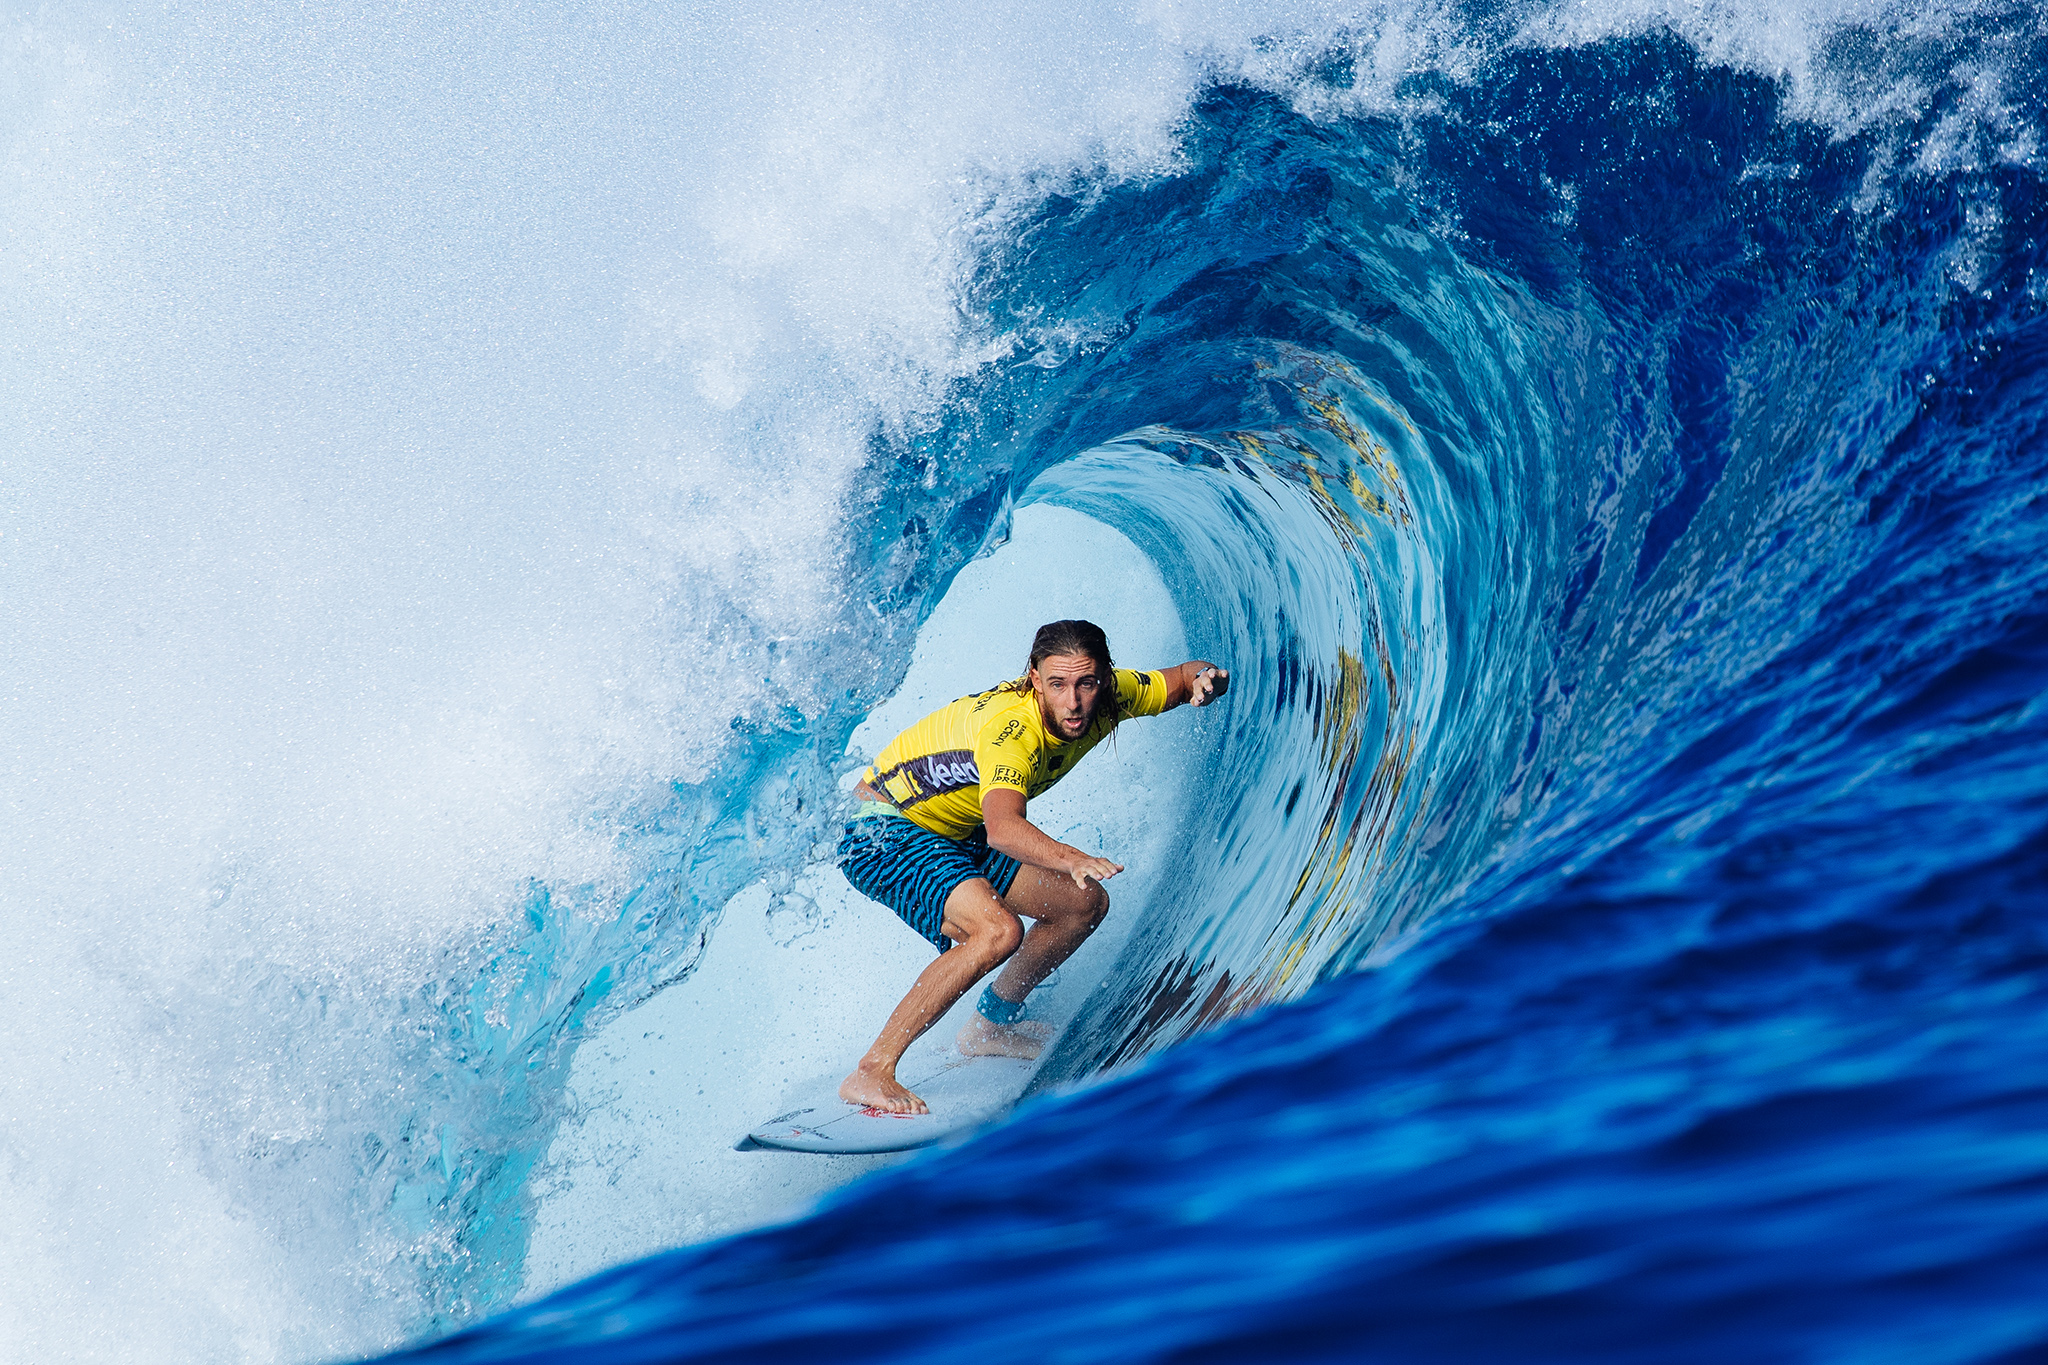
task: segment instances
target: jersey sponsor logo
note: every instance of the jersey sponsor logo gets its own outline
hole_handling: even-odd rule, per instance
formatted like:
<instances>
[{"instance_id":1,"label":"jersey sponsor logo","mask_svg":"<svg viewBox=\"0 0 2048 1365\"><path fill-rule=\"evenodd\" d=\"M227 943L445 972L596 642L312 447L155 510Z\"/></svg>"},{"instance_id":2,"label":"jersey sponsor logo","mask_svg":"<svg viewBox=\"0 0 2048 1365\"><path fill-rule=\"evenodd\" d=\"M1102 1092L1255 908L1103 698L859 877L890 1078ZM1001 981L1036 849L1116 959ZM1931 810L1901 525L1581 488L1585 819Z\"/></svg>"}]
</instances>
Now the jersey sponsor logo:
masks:
<instances>
[{"instance_id":1,"label":"jersey sponsor logo","mask_svg":"<svg viewBox=\"0 0 2048 1365\"><path fill-rule=\"evenodd\" d=\"M980 784L980 774L971 752L966 749L936 753L918 758L905 765L905 770L915 778L924 797Z\"/></svg>"},{"instance_id":2,"label":"jersey sponsor logo","mask_svg":"<svg viewBox=\"0 0 2048 1365\"><path fill-rule=\"evenodd\" d=\"M1017 769L1006 765L998 765L993 771L990 782L996 785L1005 785L1023 788L1027 786L1026 775Z\"/></svg>"},{"instance_id":3,"label":"jersey sponsor logo","mask_svg":"<svg viewBox=\"0 0 2048 1365\"><path fill-rule=\"evenodd\" d=\"M992 745L1000 745L1022 731L1022 722L1013 716L1005 724L991 742Z\"/></svg>"}]
</instances>

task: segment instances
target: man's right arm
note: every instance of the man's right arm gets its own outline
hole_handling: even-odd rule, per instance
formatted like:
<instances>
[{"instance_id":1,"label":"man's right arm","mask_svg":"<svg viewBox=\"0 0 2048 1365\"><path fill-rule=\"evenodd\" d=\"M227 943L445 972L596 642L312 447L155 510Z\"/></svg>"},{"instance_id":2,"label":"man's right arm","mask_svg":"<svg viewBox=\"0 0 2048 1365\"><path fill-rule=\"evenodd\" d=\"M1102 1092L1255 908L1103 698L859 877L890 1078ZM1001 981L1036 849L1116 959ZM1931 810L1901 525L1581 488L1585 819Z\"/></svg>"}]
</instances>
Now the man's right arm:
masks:
<instances>
[{"instance_id":1,"label":"man's right arm","mask_svg":"<svg viewBox=\"0 0 2048 1365\"><path fill-rule=\"evenodd\" d=\"M1189 661L1171 668L1160 670L1167 687L1167 698L1163 710L1171 710L1183 704L1191 704L1197 707L1205 706L1228 691L1229 671L1200 659Z\"/></svg>"},{"instance_id":2,"label":"man's right arm","mask_svg":"<svg viewBox=\"0 0 2048 1365\"><path fill-rule=\"evenodd\" d=\"M1104 881L1123 870L1123 866L1052 839L1025 817L1026 799L1023 793L1007 788L986 788L982 796L982 812L990 846L1018 861L1071 876L1077 885L1085 888L1088 879Z\"/></svg>"}]
</instances>

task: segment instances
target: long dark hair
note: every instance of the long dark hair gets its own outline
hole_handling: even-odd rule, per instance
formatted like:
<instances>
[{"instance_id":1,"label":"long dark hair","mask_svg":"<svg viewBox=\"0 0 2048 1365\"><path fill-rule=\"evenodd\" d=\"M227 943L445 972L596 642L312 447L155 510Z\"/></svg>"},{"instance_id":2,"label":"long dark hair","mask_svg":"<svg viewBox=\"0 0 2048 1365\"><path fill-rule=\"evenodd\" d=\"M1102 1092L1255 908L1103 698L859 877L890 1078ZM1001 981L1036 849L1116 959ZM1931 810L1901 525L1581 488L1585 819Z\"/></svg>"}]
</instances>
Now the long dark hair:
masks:
<instances>
[{"instance_id":1,"label":"long dark hair","mask_svg":"<svg viewBox=\"0 0 2048 1365\"><path fill-rule=\"evenodd\" d=\"M1056 655L1080 654L1091 659L1102 679L1106 694L1099 703L1095 718L1105 720L1112 731L1120 719L1120 702L1111 655L1105 633L1100 627L1086 620L1059 620L1041 626L1035 634L1025 675L1001 685L998 690L1023 692L1032 690L1028 671L1037 669L1046 658Z\"/></svg>"}]
</instances>

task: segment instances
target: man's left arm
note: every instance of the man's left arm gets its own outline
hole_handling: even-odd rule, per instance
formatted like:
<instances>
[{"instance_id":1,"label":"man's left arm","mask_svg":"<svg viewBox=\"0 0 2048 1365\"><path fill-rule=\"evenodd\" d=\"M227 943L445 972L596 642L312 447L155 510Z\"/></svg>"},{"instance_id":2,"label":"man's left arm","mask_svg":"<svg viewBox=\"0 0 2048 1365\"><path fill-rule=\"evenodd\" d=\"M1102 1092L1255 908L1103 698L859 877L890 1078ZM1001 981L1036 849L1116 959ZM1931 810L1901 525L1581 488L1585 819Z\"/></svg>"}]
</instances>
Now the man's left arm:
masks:
<instances>
[{"instance_id":1,"label":"man's left arm","mask_svg":"<svg viewBox=\"0 0 2048 1365\"><path fill-rule=\"evenodd\" d=\"M1226 694L1229 686L1229 671L1204 660L1191 660L1175 667L1159 670L1167 687L1167 698L1163 710L1170 710L1185 703L1201 707Z\"/></svg>"}]
</instances>

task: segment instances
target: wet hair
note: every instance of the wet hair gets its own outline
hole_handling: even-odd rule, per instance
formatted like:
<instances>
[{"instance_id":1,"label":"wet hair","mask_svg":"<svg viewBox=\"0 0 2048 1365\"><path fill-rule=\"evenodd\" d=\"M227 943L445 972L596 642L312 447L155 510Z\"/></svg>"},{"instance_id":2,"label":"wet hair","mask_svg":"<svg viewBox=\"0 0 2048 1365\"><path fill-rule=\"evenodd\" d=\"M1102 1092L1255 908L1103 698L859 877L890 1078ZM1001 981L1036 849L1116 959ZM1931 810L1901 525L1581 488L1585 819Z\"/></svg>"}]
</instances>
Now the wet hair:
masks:
<instances>
[{"instance_id":1,"label":"wet hair","mask_svg":"<svg viewBox=\"0 0 2048 1365\"><path fill-rule=\"evenodd\" d=\"M1121 718L1114 669L1106 636L1100 627L1086 620L1059 620L1041 626L1035 634L1025 675L1001 685L1000 691L1032 691L1028 671L1037 669L1047 657L1076 654L1090 657L1102 679L1104 690L1094 719L1106 720L1112 731Z\"/></svg>"}]
</instances>

